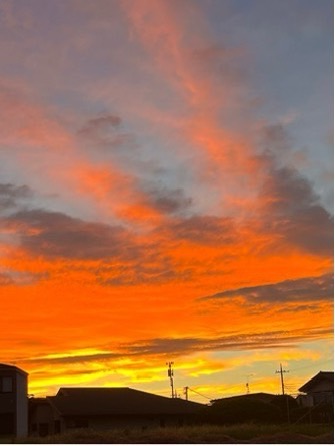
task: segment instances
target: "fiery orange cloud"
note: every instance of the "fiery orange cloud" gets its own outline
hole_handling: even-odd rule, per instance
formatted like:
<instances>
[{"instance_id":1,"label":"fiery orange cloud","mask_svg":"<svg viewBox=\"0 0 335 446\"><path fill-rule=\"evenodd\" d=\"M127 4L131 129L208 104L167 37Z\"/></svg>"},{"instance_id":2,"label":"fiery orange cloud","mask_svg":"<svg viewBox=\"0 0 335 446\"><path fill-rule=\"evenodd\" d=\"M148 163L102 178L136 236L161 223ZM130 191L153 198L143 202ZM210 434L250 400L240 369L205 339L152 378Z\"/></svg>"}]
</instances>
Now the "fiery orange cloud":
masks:
<instances>
[{"instance_id":1,"label":"fiery orange cloud","mask_svg":"<svg viewBox=\"0 0 335 446\"><path fill-rule=\"evenodd\" d=\"M296 121L298 113L281 113L279 125L255 115L260 99L253 92L243 71L250 55L244 45L216 43L200 2L151 0L108 2L70 2L69 12L58 16L70 18L74 12L81 27L61 23L62 34L50 26L49 54L60 54L63 31L77 54L36 74L38 89L29 75L25 81L0 79L0 98L5 106L0 113L0 156L6 171L0 183L0 292L3 297L0 321L4 334L0 341L3 361L16 363L29 371L31 392L40 395L56 392L60 385L137 385L156 392L166 391L166 361L176 359L181 386L192 384L201 394L237 393L245 391L245 376L239 376L246 361L259 366L252 383L253 391L277 391L278 377L274 376L272 363L282 362L318 365L329 353L329 343L332 337L332 251L333 225L331 216L310 180L313 174L299 164L300 152L293 150L286 128ZM55 89L54 80L62 72L62 89ZM291 385L296 389L300 380L292 378ZM43 48L35 48L44 62ZM29 58L24 69L32 69ZM264 363L268 369L260 376Z\"/></svg>"}]
</instances>

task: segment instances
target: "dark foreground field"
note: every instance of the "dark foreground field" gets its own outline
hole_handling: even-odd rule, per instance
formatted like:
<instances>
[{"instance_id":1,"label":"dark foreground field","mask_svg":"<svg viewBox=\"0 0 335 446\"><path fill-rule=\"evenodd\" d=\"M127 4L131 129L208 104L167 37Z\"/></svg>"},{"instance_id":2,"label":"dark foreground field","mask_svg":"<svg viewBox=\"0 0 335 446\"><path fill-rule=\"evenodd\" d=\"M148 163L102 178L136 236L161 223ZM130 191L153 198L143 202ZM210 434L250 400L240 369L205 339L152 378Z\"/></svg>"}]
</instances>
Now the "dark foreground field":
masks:
<instances>
[{"instance_id":1,"label":"dark foreground field","mask_svg":"<svg viewBox=\"0 0 335 446\"><path fill-rule=\"evenodd\" d=\"M122 443L127 444L202 444L241 444L245 443L266 444L333 444L333 427L328 425L268 425L244 424L243 425L225 426L220 427L208 426L155 429L149 429L144 431L128 430L124 430L101 432L90 430L78 430L66 434L41 438L31 438L24 441L26 443L47 443L70 444L81 443L87 444L91 443L96 444L118 444Z\"/></svg>"}]
</instances>

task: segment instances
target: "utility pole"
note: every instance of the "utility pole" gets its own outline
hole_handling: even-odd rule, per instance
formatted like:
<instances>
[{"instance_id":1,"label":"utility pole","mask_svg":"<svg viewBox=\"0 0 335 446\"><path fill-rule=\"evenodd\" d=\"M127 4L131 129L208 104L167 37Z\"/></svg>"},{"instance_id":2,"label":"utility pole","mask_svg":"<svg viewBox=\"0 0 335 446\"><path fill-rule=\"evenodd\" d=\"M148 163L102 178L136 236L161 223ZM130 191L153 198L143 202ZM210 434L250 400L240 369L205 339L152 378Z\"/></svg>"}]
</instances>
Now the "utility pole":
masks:
<instances>
[{"instance_id":1,"label":"utility pole","mask_svg":"<svg viewBox=\"0 0 335 446\"><path fill-rule=\"evenodd\" d=\"M184 388L184 393L186 401L188 401L188 391L189 387L187 386L185 387Z\"/></svg>"},{"instance_id":2,"label":"utility pole","mask_svg":"<svg viewBox=\"0 0 335 446\"><path fill-rule=\"evenodd\" d=\"M172 398L175 398L174 387L174 382L173 378L174 374L172 366L173 366L174 362L167 362L166 364L168 367L168 377L170 378L171 394Z\"/></svg>"},{"instance_id":3,"label":"utility pole","mask_svg":"<svg viewBox=\"0 0 335 446\"><path fill-rule=\"evenodd\" d=\"M276 373L280 373L281 377L281 381L282 393L283 397L285 394L285 390L283 374L289 372L288 370L284 370L282 369L282 365L280 362L280 370L277 370ZM289 400L289 395L286 396L287 415L287 420L290 425L290 417Z\"/></svg>"},{"instance_id":4,"label":"utility pole","mask_svg":"<svg viewBox=\"0 0 335 446\"><path fill-rule=\"evenodd\" d=\"M287 373L290 371L286 370L284 370L282 369L282 365L280 362L280 370L277 370L276 373L280 373L281 377L281 381L282 395L285 395L285 391L284 382L283 373Z\"/></svg>"}]
</instances>

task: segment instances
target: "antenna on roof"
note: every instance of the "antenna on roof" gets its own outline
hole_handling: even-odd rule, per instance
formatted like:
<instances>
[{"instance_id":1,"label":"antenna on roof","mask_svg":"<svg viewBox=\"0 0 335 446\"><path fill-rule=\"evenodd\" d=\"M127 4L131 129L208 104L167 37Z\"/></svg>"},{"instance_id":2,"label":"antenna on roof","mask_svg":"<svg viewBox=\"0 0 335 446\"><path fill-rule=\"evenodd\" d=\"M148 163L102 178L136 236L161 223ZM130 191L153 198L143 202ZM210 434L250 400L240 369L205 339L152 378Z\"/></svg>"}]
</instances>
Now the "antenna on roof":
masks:
<instances>
[{"instance_id":1,"label":"antenna on roof","mask_svg":"<svg viewBox=\"0 0 335 446\"><path fill-rule=\"evenodd\" d=\"M174 362L167 362L166 364L168 367L168 377L170 378L171 394L172 398L176 397L175 396L174 389L174 382L173 378L174 374L173 367Z\"/></svg>"},{"instance_id":2,"label":"antenna on roof","mask_svg":"<svg viewBox=\"0 0 335 446\"><path fill-rule=\"evenodd\" d=\"M250 374L246 375L246 393L247 395L250 394L250 387L249 383L250 379L249 379L252 375L253 377L253 374Z\"/></svg>"}]
</instances>

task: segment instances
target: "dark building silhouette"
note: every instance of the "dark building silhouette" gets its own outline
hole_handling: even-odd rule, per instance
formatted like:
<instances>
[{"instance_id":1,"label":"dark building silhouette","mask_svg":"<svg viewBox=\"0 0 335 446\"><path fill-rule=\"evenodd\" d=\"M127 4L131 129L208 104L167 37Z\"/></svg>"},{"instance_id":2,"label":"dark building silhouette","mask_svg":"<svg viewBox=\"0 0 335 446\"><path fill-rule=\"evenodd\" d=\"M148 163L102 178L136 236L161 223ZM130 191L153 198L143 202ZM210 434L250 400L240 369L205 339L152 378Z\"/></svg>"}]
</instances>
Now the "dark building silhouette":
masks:
<instances>
[{"instance_id":1,"label":"dark building silhouette","mask_svg":"<svg viewBox=\"0 0 335 446\"><path fill-rule=\"evenodd\" d=\"M30 434L35 435L45 435L63 432L73 428L91 428L101 430L106 429L135 427L144 429L149 427L180 426L193 422L194 416L205 405L176 398L168 398L128 388L60 388L56 396L30 400Z\"/></svg>"},{"instance_id":2,"label":"dark building silhouette","mask_svg":"<svg viewBox=\"0 0 335 446\"><path fill-rule=\"evenodd\" d=\"M28 406L27 383L28 374L21 369L15 366L3 364L0 364L0 435L18 437L28 435Z\"/></svg>"},{"instance_id":3,"label":"dark building silhouette","mask_svg":"<svg viewBox=\"0 0 335 446\"><path fill-rule=\"evenodd\" d=\"M306 383L301 387L299 388L299 392L303 392L303 395L299 395L297 399L300 405L307 407L312 407L320 404L321 403L331 403L334 405L334 371L321 371L313 377Z\"/></svg>"},{"instance_id":4,"label":"dark building silhouette","mask_svg":"<svg viewBox=\"0 0 335 446\"><path fill-rule=\"evenodd\" d=\"M257 393L253 393L228 397L218 399L214 399L210 402L214 405L221 402L226 401L233 401L252 400L256 400L261 401L265 403L271 403L276 396L275 394L272 394L261 392Z\"/></svg>"}]
</instances>

